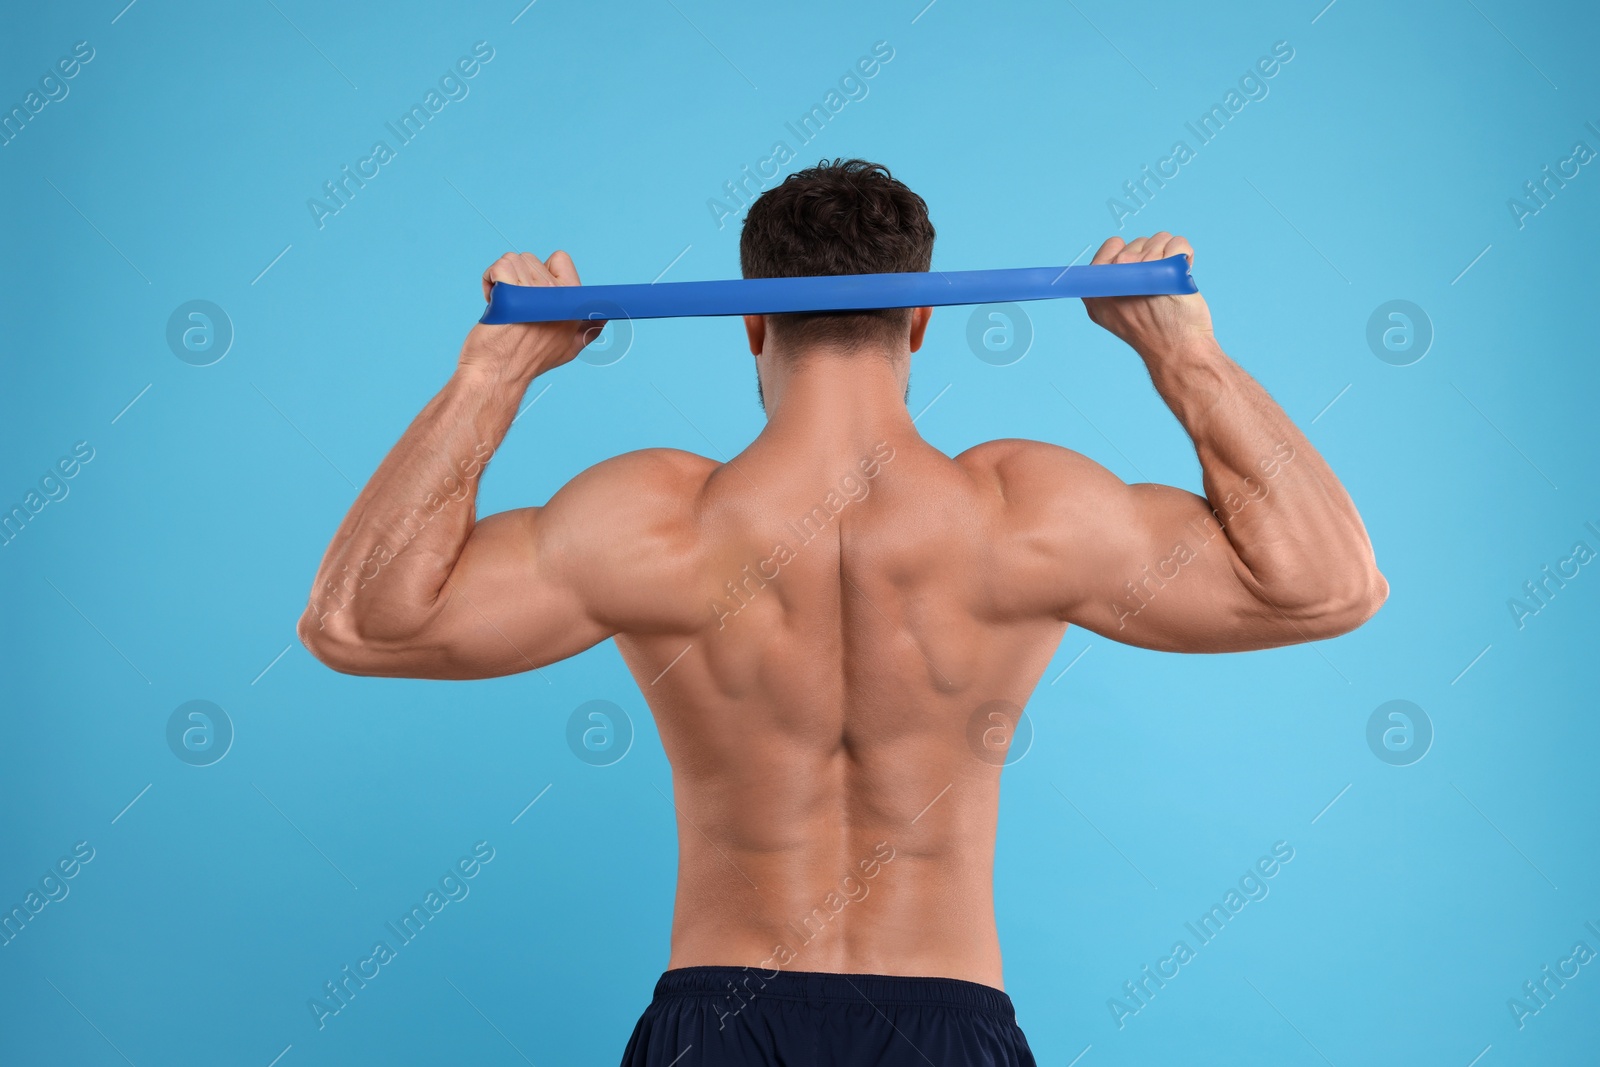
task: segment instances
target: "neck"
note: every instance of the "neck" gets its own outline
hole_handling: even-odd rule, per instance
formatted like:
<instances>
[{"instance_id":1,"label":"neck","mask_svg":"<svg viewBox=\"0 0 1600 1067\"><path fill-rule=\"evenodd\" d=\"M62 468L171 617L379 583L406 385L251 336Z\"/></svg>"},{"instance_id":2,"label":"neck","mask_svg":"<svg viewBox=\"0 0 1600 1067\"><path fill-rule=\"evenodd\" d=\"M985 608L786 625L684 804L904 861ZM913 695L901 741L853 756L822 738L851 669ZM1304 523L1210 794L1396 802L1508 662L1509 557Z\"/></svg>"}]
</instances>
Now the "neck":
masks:
<instances>
[{"instance_id":1,"label":"neck","mask_svg":"<svg viewBox=\"0 0 1600 1067\"><path fill-rule=\"evenodd\" d=\"M863 350L847 353L816 351L797 353L765 353L756 360L769 422L764 435L783 439L812 453L854 449L892 437L897 439L916 432L905 402L909 371L909 352Z\"/></svg>"}]
</instances>

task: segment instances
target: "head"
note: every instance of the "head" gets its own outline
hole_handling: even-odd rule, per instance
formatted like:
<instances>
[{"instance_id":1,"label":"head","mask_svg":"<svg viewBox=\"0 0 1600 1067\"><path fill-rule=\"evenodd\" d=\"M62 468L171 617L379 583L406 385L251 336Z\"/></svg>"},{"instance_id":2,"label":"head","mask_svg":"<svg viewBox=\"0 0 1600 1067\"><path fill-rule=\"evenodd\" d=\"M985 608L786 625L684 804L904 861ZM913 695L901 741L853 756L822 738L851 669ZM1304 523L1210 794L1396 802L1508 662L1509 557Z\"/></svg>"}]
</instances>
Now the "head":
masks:
<instances>
[{"instance_id":1,"label":"head","mask_svg":"<svg viewBox=\"0 0 1600 1067\"><path fill-rule=\"evenodd\" d=\"M856 159L836 159L789 175L782 183L762 194L748 210L742 228L740 250L742 274L747 278L912 272L930 270L935 233L922 198L892 176L885 166ZM930 309L901 308L839 312L795 313L745 317L752 353L789 360L819 356L903 359L920 346Z\"/></svg>"}]
</instances>

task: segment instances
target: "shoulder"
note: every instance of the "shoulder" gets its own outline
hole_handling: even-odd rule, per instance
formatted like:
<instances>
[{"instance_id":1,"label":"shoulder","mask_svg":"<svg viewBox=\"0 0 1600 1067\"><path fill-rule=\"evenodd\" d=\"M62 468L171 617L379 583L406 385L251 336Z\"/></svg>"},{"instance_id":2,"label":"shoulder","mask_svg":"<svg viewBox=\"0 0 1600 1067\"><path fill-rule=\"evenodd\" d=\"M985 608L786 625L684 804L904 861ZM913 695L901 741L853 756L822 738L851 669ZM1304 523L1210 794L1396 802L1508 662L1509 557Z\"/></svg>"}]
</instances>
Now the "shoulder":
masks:
<instances>
[{"instance_id":1,"label":"shoulder","mask_svg":"<svg viewBox=\"0 0 1600 1067\"><path fill-rule=\"evenodd\" d=\"M720 463L686 451L667 448L652 448L623 453L596 464L579 473L553 495L545 510L581 512L592 518L597 511L609 513L619 520L630 514L661 517L692 514L706 485Z\"/></svg>"},{"instance_id":2,"label":"shoulder","mask_svg":"<svg viewBox=\"0 0 1600 1067\"><path fill-rule=\"evenodd\" d=\"M544 507L529 509L537 558L548 573L562 575L569 587L581 591L593 616L619 632L685 624L685 605L696 603L693 593L704 555L701 516L706 485L721 464L692 453L671 449L645 449L612 457L586 469L557 491Z\"/></svg>"},{"instance_id":3,"label":"shoulder","mask_svg":"<svg viewBox=\"0 0 1600 1067\"><path fill-rule=\"evenodd\" d=\"M980 487L997 495L1003 503L1013 506L1044 502L1065 493L1081 493L1110 482L1121 485L1118 479L1097 462L1073 450L1047 443L1025 439L997 439L974 446L956 456L955 461Z\"/></svg>"},{"instance_id":4,"label":"shoulder","mask_svg":"<svg viewBox=\"0 0 1600 1067\"><path fill-rule=\"evenodd\" d=\"M573 557L593 561L628 559L655 555L659 558L684 555L698 538L699 518L705 487L719 463L683 450L652 448L620 454L589 467L562 486L543 507L534 509L541 542L548 550L560 549Z\"/></svg>"},{"instance_id":5,"label":"shoulder","mask_svg":"<svg viewBox=\"0 0 1600 1067\"><path fill-rule=\"evenodd\" d=\"M703 491L710 477L720 464L695 454L674 449L654 448L619 454L587 468L562 486L544 506L527 510L544 549L591 560L680 548L695 538Z\"/></svg>"},{"instance_id":6,"label":"shoulder","mask_svg":"<svg viewBox=\"0 0 1600 1067\"><path fill-rule=\"evenodd\" d=\"M572 480L568 485L601 486L635 485L642 489L681 490L705 483L721 463L684 450L668 448L647 448L620 454L609 458L585 470Z\"/></svg>"},{"instance_id":7,"label":"shoulder","mask_svg":"<svg viewBox=\"0 0 1600 1067\"><path fill-rule=\"evenodd\" d=\"M991 503L996 542L1024 547L1028 552L1043 550L1058 560L1082 551L1098 539L1119 537L1137 506L1141 490L1124 483L1118 476L1094 460L1071 449L1033 440L1003 439L983 443L959 455L956 460Z\"/></svg>"},{"instance_id":8,"label":"shoulder","mask_svg":"<svg viewBox=\"0 0 1600 1067\"><path fill-rule=\"evenodd\" d=\"M677 545L696 534L701 500L710 477L722 464L675 448L644 448L597 462L557 490L547 505L536 510L544 541L559 539L589 552L614 547L625 553Z\"/></svg>"}]
</instances>

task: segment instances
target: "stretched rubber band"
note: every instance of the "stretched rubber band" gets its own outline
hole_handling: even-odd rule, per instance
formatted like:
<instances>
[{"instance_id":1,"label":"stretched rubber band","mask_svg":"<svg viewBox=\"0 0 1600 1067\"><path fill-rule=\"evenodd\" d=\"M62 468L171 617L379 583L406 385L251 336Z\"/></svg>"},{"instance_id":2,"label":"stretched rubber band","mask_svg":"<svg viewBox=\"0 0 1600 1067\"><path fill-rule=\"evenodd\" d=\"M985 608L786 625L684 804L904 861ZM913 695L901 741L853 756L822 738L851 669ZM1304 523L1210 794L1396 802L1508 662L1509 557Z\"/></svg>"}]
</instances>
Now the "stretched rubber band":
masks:
<instances>
[{"instance_id":1,"label":"stretched rubber band","mask_svg":"<svg viewBox=\"0 0 1600 1067\"><path fill-rule=\"evenodd\" d=\"M1071 297L1108 297L1197 293L1185 254L1159 260L1136 263L962 271L871 274L588 286L522 286L501 282L494 284L481 324L497 324L602 319L639 319L830 311L1016 302Z\"/></svg>"}]
</instances>

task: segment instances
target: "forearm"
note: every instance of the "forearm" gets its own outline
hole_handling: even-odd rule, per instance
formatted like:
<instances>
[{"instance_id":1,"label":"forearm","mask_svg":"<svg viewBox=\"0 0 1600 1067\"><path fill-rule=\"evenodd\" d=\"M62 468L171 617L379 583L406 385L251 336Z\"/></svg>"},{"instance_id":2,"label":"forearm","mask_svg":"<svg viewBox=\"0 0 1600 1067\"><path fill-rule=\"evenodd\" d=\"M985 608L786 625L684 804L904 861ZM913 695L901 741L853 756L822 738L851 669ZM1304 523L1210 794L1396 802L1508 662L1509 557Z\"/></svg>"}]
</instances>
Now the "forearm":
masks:
<instances>
[{"instance_id":1,"label":"forearm","mask_svg":"<svg viewBox=\"0 0 1600 1067\"><path fill-rule=\"evenodd\" d=\"M306 643L395 642L419 633L442 604L444 587L474 528L478 480L513 420L528 381L499 377L463 365L415 419L366 484L336 532L320 566L299 630Z\"/></svg>"},{"instance_id":2,"label":"forearm","mask_svg":"<svg viewBox=\"0 0 1600 1067\"><path fill-rule=\"evenodd\" d=\"M1329 466L1274 400L1206 334L1163 352L1142 352L1155 386L1191 437L1203 470L1205 494L1226 541L1248 574L1245 581L1274 608L1292 617L1332 612L1370 613L1387 591L1374 563L1371 545L1353 501Z\"/></svg>"}]
</instances>

